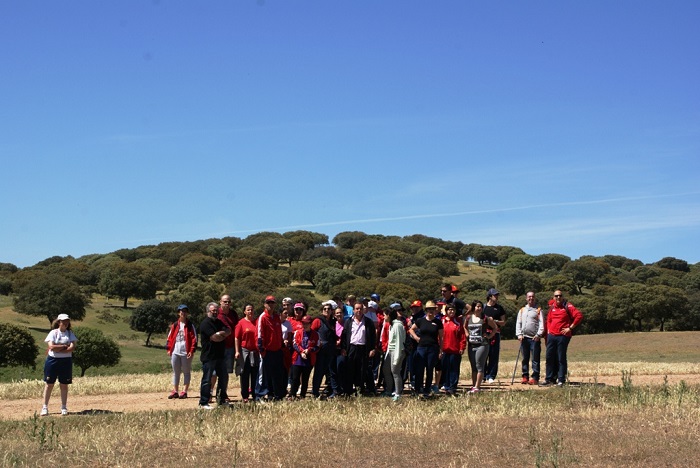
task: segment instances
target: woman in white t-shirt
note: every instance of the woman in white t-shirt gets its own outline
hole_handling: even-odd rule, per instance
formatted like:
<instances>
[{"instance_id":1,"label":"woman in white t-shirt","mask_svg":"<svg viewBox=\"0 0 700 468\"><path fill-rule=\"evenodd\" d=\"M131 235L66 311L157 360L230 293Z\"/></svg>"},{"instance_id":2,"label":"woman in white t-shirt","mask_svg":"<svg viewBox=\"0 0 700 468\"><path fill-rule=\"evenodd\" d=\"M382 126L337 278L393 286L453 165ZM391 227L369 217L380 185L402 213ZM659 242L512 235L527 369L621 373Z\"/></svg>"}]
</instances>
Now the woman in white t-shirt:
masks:
<instances>
[{"instance_id":1,"label":"woman in white t-shirt","mask_svg":"<svg viewBox=\"0 0 700 468\"><path fill-rule=\"evenodd\" d=\"M52 328L45 340L48 344L48 354L45 362L44 371L44 379L45 383L44 396L44 403L40 415L45 416L49 415L48 406L54 384L58 378L61 397L61 415L68 415L67 405L68 385L72 383L72 354L75 348L77 338L71 330L70 317L66 314L59 314L57 318L52 324Z\"/></svg>"}]
</instances>

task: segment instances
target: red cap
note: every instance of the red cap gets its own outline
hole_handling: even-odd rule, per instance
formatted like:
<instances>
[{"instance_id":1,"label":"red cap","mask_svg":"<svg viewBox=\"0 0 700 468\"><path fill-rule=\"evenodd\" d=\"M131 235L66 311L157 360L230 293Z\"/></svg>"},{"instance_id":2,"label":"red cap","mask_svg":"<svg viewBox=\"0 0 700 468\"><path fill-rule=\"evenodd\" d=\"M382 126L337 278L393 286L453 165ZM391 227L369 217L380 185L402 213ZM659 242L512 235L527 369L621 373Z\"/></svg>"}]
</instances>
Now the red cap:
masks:
<instances>
[{"instance_id":1,"label":"red cap","mask_svg":"<svg viewBox=\"0 0 700 468\"><path fill-rule=\"evenodd\" d=\"M452 287L451 288L453 293L456 293L460 291L458 287L456 285L452 285Z\"/></svg>"},{"instance_id":2,"label":"red cap","mask_svg":"<svg viewBox=\"0 0 700 468\"><path fill-rule=\"evenodd\" d=\"M276 300L274 296L270 295L266 297L264 302L266 303L271 302L276 302Z\"/></svg>"},{"instance_id":3,"label":"red cap","mask_svg":"<svg viewBox=\"0 0 700 468\"><path fill-rule=\"evenodd\" d=\"M422 307L422 302L420 300L416 300L411 303L410 307Z\"/></svg>"}]
</instances>

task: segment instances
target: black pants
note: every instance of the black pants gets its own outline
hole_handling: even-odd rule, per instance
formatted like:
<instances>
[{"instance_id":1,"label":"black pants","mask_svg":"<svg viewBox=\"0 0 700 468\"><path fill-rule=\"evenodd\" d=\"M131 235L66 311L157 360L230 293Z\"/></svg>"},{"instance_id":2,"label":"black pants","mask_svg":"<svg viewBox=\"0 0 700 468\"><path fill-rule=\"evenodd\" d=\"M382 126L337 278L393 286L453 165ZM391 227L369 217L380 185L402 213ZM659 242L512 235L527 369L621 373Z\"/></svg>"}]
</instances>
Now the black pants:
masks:
<instances>
[{"instance_id":1,"label":"black pants","mask_svg":"<svg viewBox=\"0 0 700 468\"><path fill-rule=\"evenodd\" d=\"M335 381L337 372L337 357L335 348L322 349L317 353L312 384L312 394L317 397L320 396L321 392L320 388L324 377L326 378L326 387L331 386L331 393L339 393L338 385Z\"/></svg>"},{"instance_id":2,"label":"black pants","mask_svg":"<svg viewBox=\"0 0 700 468\"><path fill-rule=\"evenodd\" d=\"M291 368L292 381L291 388L291 393L290 393L292 397L296 396L301 384L301 391L300 395L303 399L305 397L307 392L309 379L311 373L312 367L310 366L302 366L292 365Z\"/></svg>"},{"instance_id":3,"label":"black pants","mask_svg":"<svg viewBox=\"0 0 700 468\"><path fill-rule=\"evenodd\" d=\"M365 345L350 345L347 354L345 362L344 389L347 396L358 390L362 392L375 392L374 382L369 371L368 363L369 359L368 353L369 351Z\"/></svg>"},{"instance_id":4,"label":"black pants","mask_svg":"<svg viewBox=\"0 0 700 468\"><path fill-rule=\"evenodd\" d=\"M287 375L284 365L283 358L283 353L281 349L277 351L267 351L262 359L262 378L263 380L261 392L256 397L266 395L270 398L277 400L283 399L286 393Z\"/></svg>"},{"instance_id":5,"label":"black pants","mask_svg":"<svg viewBox=\"0 0 700 468\"><path fill-rule=\"evenodd\" d=\"M226 397L226 388L228 384L228 371L227 373L225 358L212 360L202 363L202 380L200 386L200 405L208 405L211 397L211 381L215 370L218 377L216 394L217 396L217 403L222 404Z\"/></svg>"},{"instance_id":6,"label":"black pants","mask_svg":"<svg viewBox=\"0 0 700 468\"><path fill-rule=\"evenodd\" d=\"M255 398L257 393L255 393L258 380L259 368L259 359L255 354L253 359L249 358L245 360L241 373L240 378L241 394L242 398L246 399L250 397ZM252 395L250 395L249 389L252 389Z\"/></svg>"}]
</instances>

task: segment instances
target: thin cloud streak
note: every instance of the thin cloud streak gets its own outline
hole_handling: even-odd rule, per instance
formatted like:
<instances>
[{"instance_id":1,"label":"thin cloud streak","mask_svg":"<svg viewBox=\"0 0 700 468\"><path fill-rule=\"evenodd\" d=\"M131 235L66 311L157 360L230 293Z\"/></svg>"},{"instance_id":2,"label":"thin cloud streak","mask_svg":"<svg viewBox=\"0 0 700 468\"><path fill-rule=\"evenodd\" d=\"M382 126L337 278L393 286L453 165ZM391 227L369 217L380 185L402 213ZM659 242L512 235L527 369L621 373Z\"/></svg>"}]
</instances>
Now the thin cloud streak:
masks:
<instances>
[{"instance_id":1,"label":"thin cloud streak","mask_svg":"<svg viewBox=\"0 0 700 468\"><path fill-rule=\"evenodd\" d=\"M359 219L340 221L336 221L277 227L271 227L256 229L237 230L218 234L225 235L267 231L282 231L309 228L327 227L334 226L352 224L363 224L437 218L499 213L537 209L559 207L592 205L634 201L650 200L700 194L700 191L682 193L642 196L610 198L597 200L579 201L526 205L517 207L490 209L431 214L424 214L407 216L375 218Z\"/></svg>"},{"instance_id":2,"label":"thin cloud streak","mask_svg":"<svg viewBox=\"0 0 700 468\"><path fill-rule=\"evenodd\" d=\"M578 243L584 239L592 241L642 232L689 228L700 226L700 213L693 216L682 216L670 215L663 219L652 219L633 217L623 219L617 218L609 220L589 219L563 223L559 222L554 222L547 224L538 224L537 229L531 230L517 230L517 242L520 247L527 244L531 246L535 245L544 247L554 244L562 244L562 238L569 244ZM512 244L514 240L515 225L510 229L508 225L502 225L495 229L472 230L469 234L471 238L488 239L489 244L499 245L504 244Z\"/></svg>"},{"instance_id":3,"label":"thin cloud streak","mask_svg":"<svg viewBox=\"0 0 700 468\"><path fill-rule=\"evenodd\" d=\"M533 241L544 242L550 239L559 240L563 238L608 236L633 232L683 227L691 227L700 225L700 212L696 215L687 213L683 214L669 214L663 219L657 215L652 218L631 218L624 220L618 218L605 222L598 218L585 220L579 219L562 226L560 222L543 229L541 225L530 237L525 235L526 229L518 235L522 242ZM194 237L201 239L226 237L231 235L246 234L261 232L283 232L293 230L402 221L513 212L558 207L608 204L633 201L643 201L686 196L699 195L700 191L682 193L613 198L596 200L551 203L519 206L515 207L405 216L358 219L250 229L241 229L229 231L203 234ZM502 223L496 231L481 231L477 236L489 239L489 244L504 243L503 232L511 231ZM146 243L174 241L172 239L148 238L132 240L132 243L138 243L142 245ZM470 236L475 237L476 233L471 229ZM508 243L513 240L511 235Z\"/></svg>"}]
</instances>

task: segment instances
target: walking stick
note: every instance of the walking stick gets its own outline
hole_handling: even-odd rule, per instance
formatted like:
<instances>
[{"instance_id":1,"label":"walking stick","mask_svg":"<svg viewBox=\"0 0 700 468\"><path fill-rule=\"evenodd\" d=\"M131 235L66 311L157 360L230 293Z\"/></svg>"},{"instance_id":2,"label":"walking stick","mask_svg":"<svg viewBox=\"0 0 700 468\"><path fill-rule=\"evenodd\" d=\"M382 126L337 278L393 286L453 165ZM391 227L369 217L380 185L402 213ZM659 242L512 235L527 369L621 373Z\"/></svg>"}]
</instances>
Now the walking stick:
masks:
<instances>
[{"instance_id":1,"label":"walking stick","mask_svg":"<svg viewBox=\"0 0 700 468\"><path fill-rule=\"evenodd\" d=\"M517 357L515 363L515 365L511 381L511 385L515 384L514 383L515 375L517 368L520 356L522 349L522 342L520 342L520 345Z\"/></svg>"}]
</instances>

